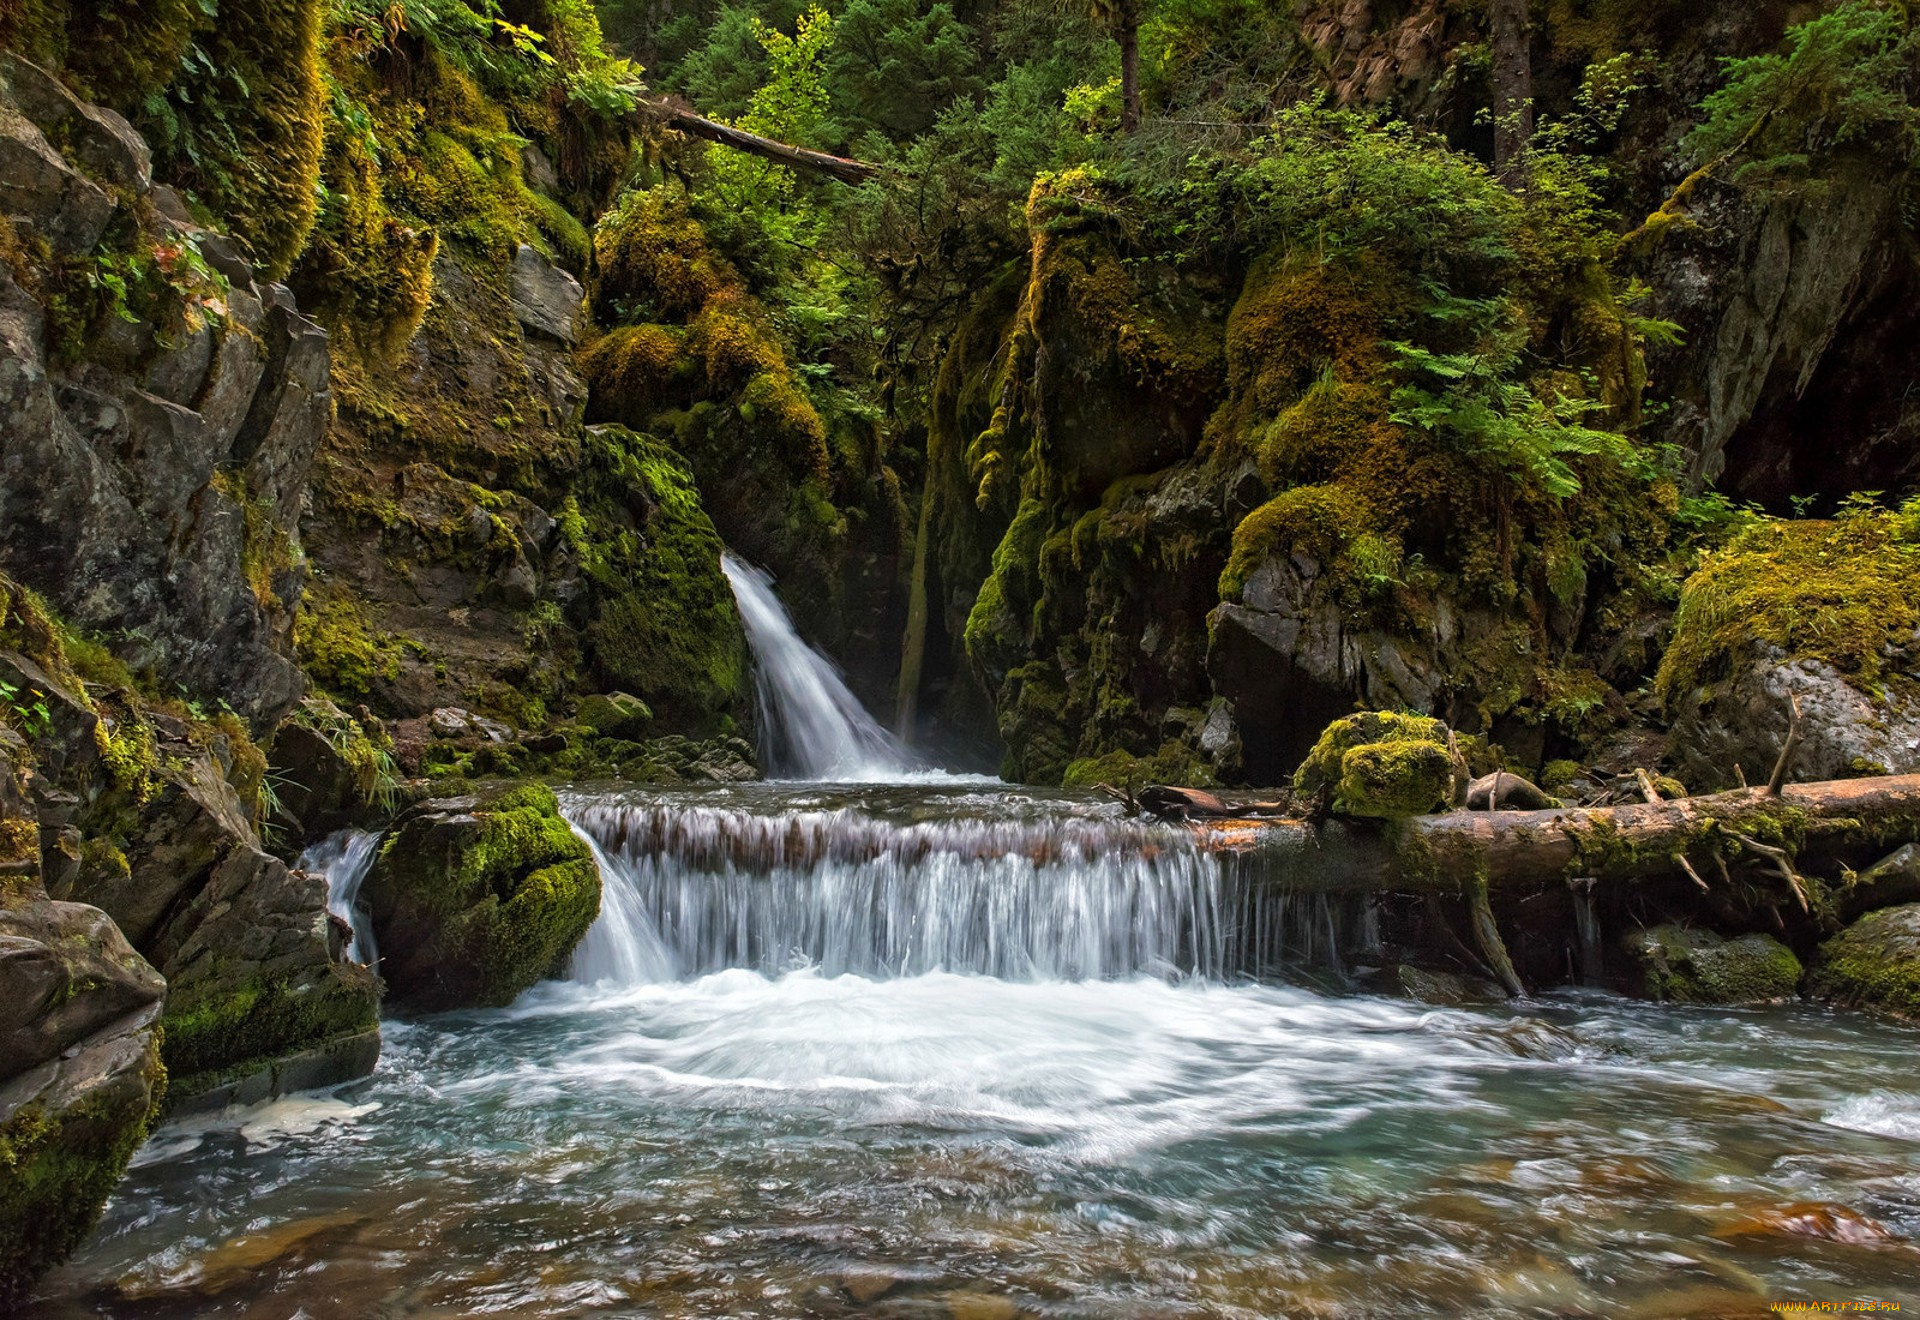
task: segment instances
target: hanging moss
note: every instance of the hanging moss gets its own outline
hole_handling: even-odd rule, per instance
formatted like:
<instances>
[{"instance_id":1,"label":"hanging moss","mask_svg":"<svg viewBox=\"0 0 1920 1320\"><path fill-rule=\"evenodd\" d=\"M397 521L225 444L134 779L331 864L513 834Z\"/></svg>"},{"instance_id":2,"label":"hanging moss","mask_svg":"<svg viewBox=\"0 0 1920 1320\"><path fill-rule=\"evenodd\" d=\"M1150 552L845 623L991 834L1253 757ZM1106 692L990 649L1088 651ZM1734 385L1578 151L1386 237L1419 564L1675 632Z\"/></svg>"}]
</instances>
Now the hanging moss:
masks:
<instances>
[{"instance_id":1,"label":"hanging moss","mask_svg":"<svg viewBox=\"0 0 1920 1320\"><path fill-rule=\"evenodd\" d=\"M156 149L158 173L182 179L235 235L247 243L267 279L283 277L305 244L316 216L326 115L321 53L324 0L222 0L217 16L201 38L205 75L176 82L158 111L141 116Z\"/></svg>"}]
</instances>

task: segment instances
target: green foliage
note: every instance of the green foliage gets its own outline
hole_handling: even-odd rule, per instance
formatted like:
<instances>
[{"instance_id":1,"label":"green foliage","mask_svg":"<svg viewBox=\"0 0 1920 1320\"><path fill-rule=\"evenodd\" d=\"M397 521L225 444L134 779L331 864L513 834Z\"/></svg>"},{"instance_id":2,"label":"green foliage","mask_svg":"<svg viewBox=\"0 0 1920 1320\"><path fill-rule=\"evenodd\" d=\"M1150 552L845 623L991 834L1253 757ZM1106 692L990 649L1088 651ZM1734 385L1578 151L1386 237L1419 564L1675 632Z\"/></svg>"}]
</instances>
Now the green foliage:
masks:
<instances>
[{"instance_id":1,"label":"green foliage","mask_svg":"<svg viewBox=\"0 0 1920 1320\"><path fill-rule=\"evenodd\" d=\"M850 132L863 126L896 139L925 133L955 99L977 93L981 83L974 73L980 58L971 34L946 2L923 6L923 0L851 0L834 19L834 38L826 69L833 99Z\"/></svg>"},{"instance_id":2,"label":"green foliage","mask_svg":"<svg viewBox=\"0 0 1920 1320\"><path fill-rule=\"evenodd\" d=\"M1850 0L1788 30L1783 50L1728 61L1725 83L1700 104L1704 117L1682 146L1702 163L1735 162L1734 182L1754 186L1794 186L1817 174L1833 154L1850 149L1869 150L1880 165L1910 165L1920 144L1920 109L1912 101L1920 76L1920 34L1912 27L1905 4Z\"/></svg>"}]
</instances>

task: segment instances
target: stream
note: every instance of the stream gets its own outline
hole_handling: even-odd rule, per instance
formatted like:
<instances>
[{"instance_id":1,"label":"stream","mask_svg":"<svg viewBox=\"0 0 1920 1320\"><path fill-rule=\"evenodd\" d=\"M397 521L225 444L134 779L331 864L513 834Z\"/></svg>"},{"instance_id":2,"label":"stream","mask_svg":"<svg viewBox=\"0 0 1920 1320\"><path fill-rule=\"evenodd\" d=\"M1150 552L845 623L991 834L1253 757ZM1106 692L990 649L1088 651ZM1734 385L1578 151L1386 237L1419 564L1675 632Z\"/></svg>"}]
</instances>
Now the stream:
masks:
<instances>
[{"instance_id":1,"label":"stream","mask_svg":"<svg viewBox=\"0 0 1920 1320\"><path fill-rule=\"evenodd\" d=\"M1094 796L1019 789L919 770L792 633L768 585L729 560L760 664L773 762L810 781L673 789L579 785L562 808L601 860L604 903L565 980L542 985L508 1009L389 1022L377 1073L331 1091L168 1124L143 1149L87 1246L43 1283L35 1316L636 1316L1107 1317L1764 1315L1771 1300L1920 1302L1920 1032L1803 1006L1748 1011L1657 1006L1586 989L1465 1009L1315 991L1288 978L1312 965L1363 969L1373 948L1367 915L1285 903L1172 830L1132 821ZM348 918L373 836L339 836L309 855Z\"/></svg>"}]
</instances>

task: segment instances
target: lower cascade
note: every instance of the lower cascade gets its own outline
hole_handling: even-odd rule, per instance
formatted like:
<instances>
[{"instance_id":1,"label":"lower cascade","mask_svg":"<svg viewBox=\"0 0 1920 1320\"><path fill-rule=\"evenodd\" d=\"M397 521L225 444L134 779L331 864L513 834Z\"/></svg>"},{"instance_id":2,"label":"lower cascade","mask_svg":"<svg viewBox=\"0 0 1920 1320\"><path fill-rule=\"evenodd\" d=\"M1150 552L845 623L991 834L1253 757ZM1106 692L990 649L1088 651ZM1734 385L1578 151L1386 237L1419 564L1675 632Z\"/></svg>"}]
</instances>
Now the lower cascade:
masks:
<instances>
[{"instance_id":1,"label":"lower cascade","mask_svg":"<svg viewBox=\"0 0 1920 1320\"><path fill-rule=\"evenodd\" d=\"M382 836L377 831L349 829L336 832L307 849L295 863L301 869L321 874L327 880L327 910L347 923L353 933L346 952L354 961L371 965L378 962L377 944L370 915L358 901L360 888L372 866Z\"/></svg>"}]
</instances>

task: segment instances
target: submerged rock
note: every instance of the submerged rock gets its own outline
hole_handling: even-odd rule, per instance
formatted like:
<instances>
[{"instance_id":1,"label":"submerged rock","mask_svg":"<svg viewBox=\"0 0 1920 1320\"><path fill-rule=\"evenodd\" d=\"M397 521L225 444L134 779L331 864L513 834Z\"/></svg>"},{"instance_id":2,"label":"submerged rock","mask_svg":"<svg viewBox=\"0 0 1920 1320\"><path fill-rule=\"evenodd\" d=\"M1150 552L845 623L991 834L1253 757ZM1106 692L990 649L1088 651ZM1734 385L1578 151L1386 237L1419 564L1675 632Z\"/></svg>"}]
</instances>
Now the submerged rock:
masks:
<instances>
[{"instance_id":1,"label":"submerged rock","mask_svg":"<svg viewBox=\"0 0 1920 1320\"><path fill-rule=\"evenodd\" d=\"M1809 982L1812 994L1845 1007L1876 1008L1910 1020L1920 1020L1920 902L1875 911L1824 943Z\"/></svg>"},{"instance_id":2,"label":"submerged rock","mask_svg":"<svg viewBox=\"0 0 1920 1320\"><path fill-rule=\"evenodd\" d=\"M1467 766L1444 723L1430 717L1384 712L1367 712L1349 716L1330 725L1294 775L1295 790L1314 796L1335 812L1360 817L1395 818L1443 810L1454 804L1467 785Z\"/></svg>"},{"instance_id":3,"label":"submerged rock","mask_svg":"<svg viewBox=\"0 0 1920 1320\"><path fill-rule=\"evenodd\" d=\"M395 1000L424 1011L476 1006L505 1006L538 980L556 974L599 912L600 877L590 851L559 815L554 793L541 785L521 785L467 797L426 801L403 813L389 833L362 890L383 954L382 969Z\"/></svg>"},{"instance_id":4,"label":"submerged rock","mask_svg":"<svg viewBox=\"0 0 1920 1320\"><path fill-rule=\"evenodd\" d=\"M1765 934L1749 934L1730 939L1712 932L1673 925L1666 925L1636 932L1627 939L1627 953L1639 969L1642 993L1650 999L1683 1003L1732 1005L1774 1002L1795 995L1803 968L1790 949Z\"/></svg>"}]
</instances>

